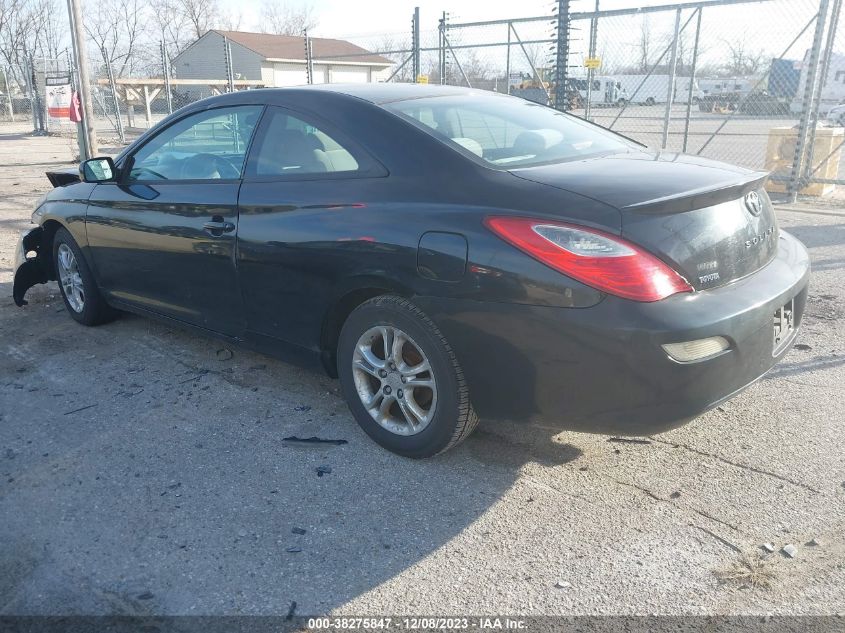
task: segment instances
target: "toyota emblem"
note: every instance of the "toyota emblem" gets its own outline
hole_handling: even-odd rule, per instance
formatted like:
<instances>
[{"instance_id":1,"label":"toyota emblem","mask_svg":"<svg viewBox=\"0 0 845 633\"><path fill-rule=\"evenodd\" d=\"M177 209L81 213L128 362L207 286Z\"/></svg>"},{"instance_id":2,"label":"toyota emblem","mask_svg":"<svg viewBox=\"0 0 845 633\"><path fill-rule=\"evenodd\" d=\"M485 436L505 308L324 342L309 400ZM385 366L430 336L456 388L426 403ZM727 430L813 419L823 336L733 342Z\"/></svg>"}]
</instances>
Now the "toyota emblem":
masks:
<instances>
[{"instance_id":1,"label":"toyota emblem","mask_svg":"<svg viewBox=\"0 0 845 633\"><path fill-rule=\"evenodd\" d=\"M755 216L759 216L762 211L762 201L759 194L755 191L750 191L745 197L745 205L750 213Z\"/></svg>"}]
</instances>

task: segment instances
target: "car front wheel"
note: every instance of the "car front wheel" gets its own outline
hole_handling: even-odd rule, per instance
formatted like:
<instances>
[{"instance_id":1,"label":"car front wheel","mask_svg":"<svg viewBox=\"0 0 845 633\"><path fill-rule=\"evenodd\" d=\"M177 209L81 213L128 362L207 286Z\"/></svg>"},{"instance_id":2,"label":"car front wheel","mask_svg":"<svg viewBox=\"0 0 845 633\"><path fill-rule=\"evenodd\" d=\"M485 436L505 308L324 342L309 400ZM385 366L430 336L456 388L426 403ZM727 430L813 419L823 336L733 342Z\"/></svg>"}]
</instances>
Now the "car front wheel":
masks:
<instances>
[{"instance_id":1,"label":"car front wheel","mask_svg":"<svg viewBox=\"0 0 845 633\"><path fill-rule=\"evenodd\" d=\"M55 268L60 290L67 310L76 321L84 325L96 325L112 320L118 313L106 303L100 293L79 247L69 232L63 227L56 231L53 242L53 255Z\"/></svg>"},{"instance_id":2,"label":"car front wheel","mask_svg":"<svg viewBox=\"0 0 845 633\"><path fill-rule=\"evenodd\" d=\"M477 423L477 418L470 404L468 391L460 365L451 347L434 323L410 301L394 296L380 296L365 302L351 313L341 331L338 350L338 371L344 396L357 422L370 437L383 447L395 453L412 458L430 457L453 447L470 435Z\"/></svg>"}]
</instances>

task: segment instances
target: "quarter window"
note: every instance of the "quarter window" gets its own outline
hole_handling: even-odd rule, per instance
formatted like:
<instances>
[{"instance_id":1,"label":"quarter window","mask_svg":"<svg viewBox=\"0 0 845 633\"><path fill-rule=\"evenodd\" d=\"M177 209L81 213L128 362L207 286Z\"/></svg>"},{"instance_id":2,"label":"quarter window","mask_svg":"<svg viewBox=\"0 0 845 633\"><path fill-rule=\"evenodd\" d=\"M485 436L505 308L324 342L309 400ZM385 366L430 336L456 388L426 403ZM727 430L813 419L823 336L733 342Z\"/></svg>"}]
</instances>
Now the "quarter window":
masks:
<instances>
[{"instance_id":1,"label":"quarter window","mask_svg":"<svg viewBox=\"0 0 845 633\"><path fill-rule=\"evenodd\" d=\"M324 131L313 125L296 117L281 109L271 107L267 115L267 122L252 158L250 170L257 176L293 176L325 173L354 172L359 170L359 163L350 151Z\"/></svg>"},{"instance_id":2,"label":"quarter window","mask_svg":"<svg viewBox=\"0 0 845 633\"><path fill-rule=\"evenodd\" d=\"M140 148L134 155L128 180L136 181L202 180L239 179L242 175L246 151L262 110L262 106L238 106L211 110L192 115L171 125Z\"/></svg>"}]
</instances>

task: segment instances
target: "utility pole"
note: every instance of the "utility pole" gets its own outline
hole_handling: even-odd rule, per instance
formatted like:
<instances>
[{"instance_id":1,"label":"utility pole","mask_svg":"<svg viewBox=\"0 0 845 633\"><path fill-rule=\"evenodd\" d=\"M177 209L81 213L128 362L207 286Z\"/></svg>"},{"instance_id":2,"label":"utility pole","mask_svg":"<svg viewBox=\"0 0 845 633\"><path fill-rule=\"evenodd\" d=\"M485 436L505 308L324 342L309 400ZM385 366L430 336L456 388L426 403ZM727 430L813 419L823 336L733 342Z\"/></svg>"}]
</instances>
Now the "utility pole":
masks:
<instances>
[{"instance_id":1,"label":"utility pole","mask_svg":"<svg viewBox=\"0 0 845 633\"><path fill-rule=\"evenodd\" d=\"M568 66L570 46L570 0L558 0L557 5L555 68L554 78L555 82L555 108L562 111L567 109Z\"/></svg>"},{"instance_id":2,"label":"utility pole","mask_svg":"<svg viewBox=\"0 0 845 633\"><path fill-rule=\"evenodd\" d=\"M71 37L72 44L79 82L79 93L82 111L82 121L78 129L85 137L85 155L81 156L82 161L95 156L99 153L96 133L93 122L93 105L90 88L88 58L82 23L81 0L68 0L68 7Z\"/></svg>"}]
</instances>

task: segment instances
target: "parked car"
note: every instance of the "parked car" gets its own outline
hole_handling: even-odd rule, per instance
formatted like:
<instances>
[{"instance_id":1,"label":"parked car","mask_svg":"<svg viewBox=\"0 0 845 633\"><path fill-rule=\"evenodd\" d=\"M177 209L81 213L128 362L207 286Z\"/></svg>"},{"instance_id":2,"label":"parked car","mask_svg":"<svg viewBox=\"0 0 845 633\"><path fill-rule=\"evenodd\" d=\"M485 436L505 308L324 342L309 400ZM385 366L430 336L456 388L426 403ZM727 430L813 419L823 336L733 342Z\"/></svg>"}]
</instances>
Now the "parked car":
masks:
<instances>
[{"instance_id":1,"label":"parked car","mask_svg":"<svg viewBox=\"0 0 845 633\"><path fill-rule=\"evenodd\" d=\"M154 127L115 158L95 158L81 164L81 174L49 174L56 187L36 205L33 228L20 243L13 290L18 306L31 285L57 279L69 315L84 326L105 323L124 310L163 319L274 355L319 364L339 380L353 416L374 441L401 455L427 458L466 439L480 418L539 419L563 429L637 436L673 429L729 398L764 375L794 343L808 295L808 253L797 240L779 228L760 173L698 157L656 152L583 120L515 97L445 86L362 84L234 92L189 105Z\"/></svg>"}]
</instances>

